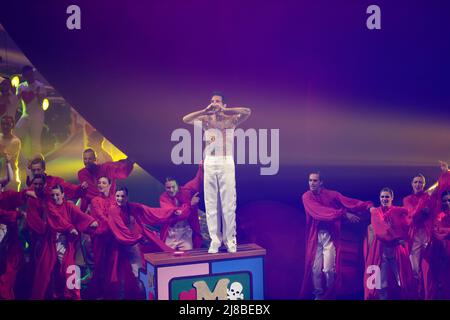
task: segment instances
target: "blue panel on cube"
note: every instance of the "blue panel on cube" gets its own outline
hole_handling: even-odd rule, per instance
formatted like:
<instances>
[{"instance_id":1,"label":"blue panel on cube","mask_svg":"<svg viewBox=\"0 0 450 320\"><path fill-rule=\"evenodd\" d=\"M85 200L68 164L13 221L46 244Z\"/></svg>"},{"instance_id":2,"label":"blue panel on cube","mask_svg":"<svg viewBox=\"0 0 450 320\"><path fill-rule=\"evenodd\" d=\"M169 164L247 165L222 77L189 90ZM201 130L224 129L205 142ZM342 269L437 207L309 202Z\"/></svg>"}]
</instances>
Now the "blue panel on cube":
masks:
<instances>
[{"instance_id":1,"label":"blue panel on cube","mask_svg":"<svg viewBox=\"0 0 450 320\"><path fill-rule=\"evenodd\" d=\"M263 266L263 258L262 258L239 259L222 261L218 262L212 262L211 265L212 274L230 272L247 271L251 272L253 280L253 300L264 300L264 289Z\"/></svg>"},{"instance_id":2,"label":"blue panel on cube","mask_svg":"<svg viewBox=\"0 0 450 320\"><path fill-rule=\"evenodd\" d=\"M146 267L146 272L139 271L139 280L141 280L145 288L146 294L146 299L149 299L150 292L154 300L155 298L156 300L155 291L155 282L154 284L155 276L154 278L155 273L155 269L151 264L147 262Z\"/></svg>"}]
</instances>

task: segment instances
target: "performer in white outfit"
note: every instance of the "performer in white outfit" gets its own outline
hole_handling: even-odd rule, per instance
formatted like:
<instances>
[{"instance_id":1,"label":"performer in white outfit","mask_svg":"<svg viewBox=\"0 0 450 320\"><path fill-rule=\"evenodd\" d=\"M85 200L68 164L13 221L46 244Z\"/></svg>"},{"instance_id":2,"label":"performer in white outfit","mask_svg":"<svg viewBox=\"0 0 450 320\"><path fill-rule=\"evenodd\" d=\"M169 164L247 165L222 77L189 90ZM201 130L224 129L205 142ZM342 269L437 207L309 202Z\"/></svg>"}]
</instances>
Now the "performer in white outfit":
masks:
<instances>
[{"instance_id":1,"label":"performer in white outfit","mask_svg":"<svg viewBox=\"0 0 450 320\"><path fill-rule=\"evenodd\" d=\"M21 117L16 124L15 133L21 140L23 144L25 136L29 136L31 141L31 153L29 158L41 153L41 137L44 124L44 111L42 107L42 102L47 94L44 84L36 80L34 69L30 66L25 66L22 71L22 76L25 81L20 84L18 88L18 96L21 100L23 108Z\"/></svg>"},{"instance_id":2,"label":"performer in white outfit","mask_svg":"<svg viewBox=\"0 0 450 320\"><path fill-rule=\"evenodd\" d=\"M235 218L236 204L235 169L233 155L234 129L243 122L250 116L251 112L250 108L227 108L223 94L218 93L214 93L211 98L211 102L205 109L188 114L183 119L184 122L190 124L199 124L205 132L205 137L206 143L204 165L204 193L207 224L211 241L208 253L217 253L223 241L229 252L236 252L237 245L236 238L236 222Z\"/></svg>"}]
</instances>

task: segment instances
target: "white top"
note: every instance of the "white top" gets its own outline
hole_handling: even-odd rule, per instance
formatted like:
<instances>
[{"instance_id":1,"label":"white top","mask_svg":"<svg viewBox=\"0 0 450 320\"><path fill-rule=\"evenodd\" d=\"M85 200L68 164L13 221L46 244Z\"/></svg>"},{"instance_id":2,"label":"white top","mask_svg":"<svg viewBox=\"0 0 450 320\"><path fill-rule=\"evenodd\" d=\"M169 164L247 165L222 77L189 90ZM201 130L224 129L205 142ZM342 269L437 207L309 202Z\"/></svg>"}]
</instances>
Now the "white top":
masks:
<instances>
[{"instance_id":1,"label":"white top","mask_svg":"<svg viewBox=\"0 0 450 320\"><path fill-rule=\"evenodd\" d=\"M47 96L47 93L44 84L36 80L30 85L26 82L21 83L18 88L18 95L21 99L24 106L23 115L29 115L30 117L39 116L44 116L44 111L42 108L42 100L37 97L39 96L42 98Z\"/></svg>"}]
</instances>

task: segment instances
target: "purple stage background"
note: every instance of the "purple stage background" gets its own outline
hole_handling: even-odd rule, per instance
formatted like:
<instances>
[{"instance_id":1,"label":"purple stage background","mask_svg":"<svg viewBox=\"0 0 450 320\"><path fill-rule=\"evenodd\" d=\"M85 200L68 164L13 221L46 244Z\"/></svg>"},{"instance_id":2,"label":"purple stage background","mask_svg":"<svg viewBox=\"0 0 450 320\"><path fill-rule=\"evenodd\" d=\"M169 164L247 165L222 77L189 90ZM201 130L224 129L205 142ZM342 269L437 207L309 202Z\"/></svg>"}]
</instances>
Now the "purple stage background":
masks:
<instances>
[{"instance_id":1,"label":"purple stage background","mask_svg":"<svg viewBox=\"0 0 450 320\"><path fill-rule=\"evenodd\" d=\"M309 1L214 1L208 0L186 1L70 1L10 1L2 4L0 20L11 37L40 72L80 113L111 141L150 173L161 180L168 174L185 180L195 173L194 165L175 166L171 163L170 153L174 143L170 141L171 132L177 128L190 128L181 122L183 114L205 107L213 90L225 92L231 106L251 107L254 112L243 128L280 129L280 170L277 176L259 176L259 166L239 165L237 171L239 237L241 241L254 241L267 248L267 299L296 298L301 280L304 249L304 216L299 197L307 188L307 173L312 167L321 169L327 185L349 196L376 201L380 187L390 186L395 190L397 203L409 192L409 178L418 171L423 172L431 182L438 177L437 159L449 160L450 130L448 125L450 94L448 87L450 70L450 1L362 1L352 0L330 1L319 0ZM79 32L66 30L66 7L72 4L80 5L82 13L82 28ZM371 3L381 6L382 30L370 31L366 28L366 9Z\"/></svg>"}]
</instances>

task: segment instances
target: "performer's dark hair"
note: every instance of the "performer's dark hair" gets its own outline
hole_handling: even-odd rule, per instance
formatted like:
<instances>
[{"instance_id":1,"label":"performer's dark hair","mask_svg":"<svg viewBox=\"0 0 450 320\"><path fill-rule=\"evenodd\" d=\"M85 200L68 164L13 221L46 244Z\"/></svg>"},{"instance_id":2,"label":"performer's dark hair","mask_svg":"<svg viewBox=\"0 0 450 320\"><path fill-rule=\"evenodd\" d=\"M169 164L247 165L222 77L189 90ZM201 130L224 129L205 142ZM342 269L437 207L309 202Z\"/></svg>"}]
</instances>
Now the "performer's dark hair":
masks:
<instances>
[{"instance_id":1,"label":"performer's dark hair","mask_svg":"<svg viewBox=\"0 0 450 320\"><path fill-rule=\"evenodd\" d=\"M423 174L421 173L416 174L413 178L413 181L415 177L419 177L423 179L425 185L426 181L426 180Z\"/></svg>"},{"instance_id":2,"label":"performer's dark hair","mask_svg":"<svg viewBox=\"0 0 450 320\"><path fill-rule=\"evenodd\" d=\"M33 176L31 180L31 184L32 183L37 179L42 179L45 185L46 179L46 175L44 174L37 174Z\"/></svg>"},{"instance_id":3,"label":"performer's dark hair","mask_svg":"<svg viewBox=\"0 0 450 320\"><path fill-rule=\"evenodd\" d=\"M102 178L108 179L107 180L110 185L112 182L110 178L106 176L102 176L98 178L97 182Z\"/></svg>"},{"instance_id":4,"label":"performer's dark hair","mask_svg":"<svg viewBox=\"0 0 450 320\"><path fill-rule=\"evenodd\" d=\"M223 93L218 91L214 91L213 93L212 91L211 97L216 96L220 96L222 99L222 103L225 104L226 102L226 98Z\"/></svg>"},{"instance_id":5,"label":"performer's dark hair","mask_svg":"<svg viewBox=\"0 0 450 320\"><path fill-rule=\"evenodd\" d=\"M46 166L46 164L43 156L41 155L39 155L32 159L29 165L29 169L31 169L31 166L36 164L40 164L45 172Z\"/></svg>"},{"instance_id":6,"label":"performer's dark hair","mask_svg":"<svg viewBox=\"0 0 450 320\"><path fill-rule=\"evenodd\" d=\"M394 198L394 193L392 189L388 187L385 187L381 189L380 194L383 192L387 192L392 196L390 197Z\"/></svg>"},{"instance_id":7,"label":"performer's dark hair","mask_svg":"<svg viewBox=\"0 0 450 320\"><path fill-rule=\"evenodd\" d=\"M53 190L60 190L62 194L63 192L64 194L64 189L62 185L58 184L57 184L53 186L52 189Z\"/></svg>"},{"instance_id":8,"label":"performer's dark hair","mask_svg":"<svg viewBox=\"0 0 450 320\"><path fill-rule=\"evenodd\" d=\"M123 191L128 197L129 192L128 194L128 188L124 186L121 186L117 187L116 193L120 191Z\"/></svg>"},{"instance_id":9,"label":"performer's dark hair","mask_svg":"<svg viewBox=\"0 0 450 320\"><path fill-rule=\"evenodd\" d=\"M34 69L32 66L28 65L27 65L23 67L21 71L22 75L23 74L29 71L33 71Z\"/></svg>"},{"instance_id":10,"label":"performer's dark hair","mask_svg":"<svg viewBox=\"0 0 450 320\"><path fill-rule=\"evenodd\" d=\"M322 181L323 181L322 178L321 172L318 170L312 170L314 171L310 171L308 175L308 180L311 174L317 174L319 176L319 180Z\"/></svg>"},{"instance_id":11,"label":"performer's dark hair","mask_svg":"<svg viewBox=\"0 0 450 320\"><path fill-rule=\"evenodd\" d=\"M169 176L165 178L165 182L174 181L177 183L177 180L174 178Z\"/></svg>"},{"instance_id":12,"label":"performer's dark hair","mask_svg":"<svg viewBox=\"0 0 450 320\"><path fill-rule=\"evenodd\" d=\"M97 154L96 154L95 150L94 150L91 148L86 148L83 152L83 154L86 153L90 152L94 154L95 158L97 158Z\"/></svg>"}]
</instances>

